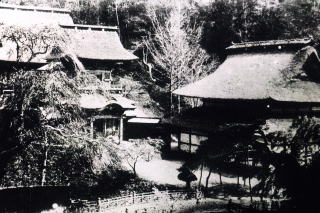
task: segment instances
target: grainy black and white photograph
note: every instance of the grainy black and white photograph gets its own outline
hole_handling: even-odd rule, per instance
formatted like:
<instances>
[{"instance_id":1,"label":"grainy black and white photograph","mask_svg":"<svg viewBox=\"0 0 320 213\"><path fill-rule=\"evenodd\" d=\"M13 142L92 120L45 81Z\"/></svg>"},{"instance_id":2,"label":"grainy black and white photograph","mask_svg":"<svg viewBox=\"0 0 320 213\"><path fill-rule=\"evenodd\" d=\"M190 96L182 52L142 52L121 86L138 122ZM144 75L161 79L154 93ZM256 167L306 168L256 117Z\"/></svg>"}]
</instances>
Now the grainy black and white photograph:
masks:
<instances>
[{"instance_id":1,"label":"grainy black and white photograph","mask_svg":"<svg viewBox=\"0 0 320 213\"><path fill-rule=\"evenodd\" d=\"M0 213L320 213L320 0L0 0Z\"/></svg>"}]
</instances>

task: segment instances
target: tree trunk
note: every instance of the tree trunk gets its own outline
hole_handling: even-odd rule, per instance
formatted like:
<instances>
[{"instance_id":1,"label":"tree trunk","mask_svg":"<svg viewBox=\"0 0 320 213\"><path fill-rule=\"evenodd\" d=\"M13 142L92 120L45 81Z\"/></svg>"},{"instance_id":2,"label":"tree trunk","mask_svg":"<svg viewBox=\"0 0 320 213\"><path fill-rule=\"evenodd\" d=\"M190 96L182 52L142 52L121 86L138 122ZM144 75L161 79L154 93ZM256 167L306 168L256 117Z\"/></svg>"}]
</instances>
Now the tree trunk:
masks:
<instances>
[{"instance_id":1,"label":"tree trunk","mask_svg":"<svg viewBox=\"0 0 320 213\"><path fill-rule=\"evenodd\" d=\"M170 83L169 87L170 93L170 115L173 115L173 101L172 86L173 82L172 77L173 68L171 68L170 73Z\"/></svg>"},{"instance_id":2,"label":"tree trunk","mask_svg":"<svg viewBox=\"0 0 320 213\"><path fill-rule=\"evenodd\" d=\"M249 186L250 198L251 204L253 202L252 191L251 180L250 176L248 182L249 182Z\"/></svg>"},{"instance_id":3,"label":"tree trunk","mask_svg":"<svg viewBox=\"0 0 320 213\"><path fill-rule=\"evenodd\" d=\"M205 187L207 191L208 188L209 181L211 174L212 170L210 167L209 172L209 173L206 179L206 184Z\"/></svg>"},{"instance_id":4,"label":"tree trunk","mask_svg":"<svg viewBox=\"0 0 320 213\"><path fill-rule=\"evenodd\" d=\"M45 146L45 152L43 164L42 175L41 182L41 186L44 186L46 181L46 170L47 166L48 154L49 148L47 144Z\"/></svg>"},{"instance_id":5,"label":"tree trunk","mask_svg":"<svg viewBox=\"0 0 320 213\"><path fill-rule=\"evenodd\" d=\"M191 187L191 182L190 181L186 181L186 189L190 189Z\"/></svg>"},{"instance_id":6,"label":"tree trunk","mask_svg":"<svg viewBox=\"0 0 320 213\"><path fill-rule=\"evenodd\" d=\"M178 99L178 112L180 115L181 109L181 98L179 94Z\"/></svg>"},{"instance_id":7,"label":"tree trunk","mask_svg":"<svg viewBox=\"0 0 320 213\"><path fill-rule=\"evenodd\" d=\"M222 187L222 175L220 171L219 173L219 178L220 184Z\"/></svg>"},{"instance_id":8,"label":"tree trunk","mask_svg":"<svg viewBox=\"0 0 320 213\"><path fill-rule=\"evenodd\" d=\"M198 187L202 186L201 185L202 178L203 172L203 166L204 168L203 161L201 164L200 175Z\"/></svg>"},{"instance_id":9,"label":"tree trunk","mask_svg":"<svg viewBox=\"0 0 320 213\"><path fill-rule=\"evenodd\" d=\"M137 176L136 171L136 164L135 162L133 167L134 177L136 177Z\"/></svg>"},{"instance_id":10,"label":"tree trunk","mask_svg":"<svg viewBox=\"0 0 320 213\"><path fill-rule=\"evenodd\" d=\"M307 157L308 153L307 148L307 144L308 143L304 142L304 150L305 154L304 152L305 156L304 158L305 164L306 166L308 163Z\"/></svg>"},{"instance_id":11,"label":"tree trunk","mask_svg":"<svg viewBox=\"0 0 320 213\"><path fill-rule=\"evenodd\" d=\"M9 161L4 162L1 157L0 160L1 158L0 165L0 184L2 184L3 179L6 173L5 167L6 169L7 163Z\"/></svg>"}]
</instances>

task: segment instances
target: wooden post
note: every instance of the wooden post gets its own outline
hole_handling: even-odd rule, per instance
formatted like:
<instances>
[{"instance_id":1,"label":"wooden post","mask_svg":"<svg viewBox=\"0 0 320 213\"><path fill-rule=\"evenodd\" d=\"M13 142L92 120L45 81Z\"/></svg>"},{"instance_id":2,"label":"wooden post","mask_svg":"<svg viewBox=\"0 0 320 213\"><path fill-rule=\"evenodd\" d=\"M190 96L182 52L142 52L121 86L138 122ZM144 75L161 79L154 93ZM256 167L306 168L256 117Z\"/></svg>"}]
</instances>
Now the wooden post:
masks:
<instances>
[{"instance_id":1,"label":"wooden post","mask_svg":"<svg viewBox=\"0 0 320 213\"><path fill-rule=\"evenodd\" d=\"M120 119L119 136L119 142L122 142L123 140L123 116L121 116Z\"/></svg>"},{"instance_id":2,"label":"wooden post","mask_svg":"<svg viewBox=\"0 0 320 213\"><path fill-rule=\"evenodd\" d=\"M249 185L250 197L250 201L252 204L253 200L252 193L251 178L249 176Z\"/></svg>"},{"instance_id":3,"label":"wooden post","mask_svg":"<svg viewBox=\"0 0 320 213\"><path fill-rule=\"evenodd\" d=\"M191 153L192 149L191 146L192 148L191 142L192 138L191 137L191 133L192 133L190 130L189 135L189 152Z\"/></svg>"},{"instance_id":4,"label":"wooden post","mask_svg":"<svg viewBox=\"0 0 320 213\"><path fill-rule=\"evenodd\" d=\"M90 128L91 126L90 130L91 138L94 138L94 122L93 124L94 120L92 118L90 122Z\"/></svg>"},{"instance_id":5,"label":"wooden post","mask_svg":"<svg viewBox=\"0 0 320 213\"><path fill-rule=\"evenodd\" d=\"M102 198L98 197L97 206L98 209L96 210L100 211L101 207L101 199Z\"/></svg>"},{"instance_id":6,"label":"wooden post","mask_svg":"<svg viewBox=\"0 0 320 213\"><path fill-rule=\"evenodd\" d=\"M178 138L177 136L178 142L178 150L181 150L181 129L177 134Z\"/></svg>"},{"instance_id":7,"label":"wooden post","mask_svg":"<svg viewBox=\"0 0 320 213\"><path fill-rule=\"evenodd\" d=\"M202 162L201 161L200 175L199 180L198 186L199 190L201 186L201 183L203 172L204 163Z\"/></svg>"},{"instance_id":8,"label":"wooden post","mask_svg":"<svg viewBox=\"0 0 320 213\"><path fill-rule=\"evenodd\" d=\"M134 205L135 201L135 192L133 190L133 194L132 197L133 199L132 200Z\"/></svg>"},{"instance_id":9,"label":"wooden post","mask_svg":"<svg viewBox=\"0 0 320 213\"><path fill-rule=\"evenodd\" d=\"M103 131L104 136L107 136L107 119L104 119L103 126L104 124L103 128L104 126Z\"/></svg>"},{"instance_id":10,"label":"wooden post","mask_svg":"<svg viewBox=\"0 0 320 213\"><path fill-rule=\"evenodd\" d=\"M181 97L179 94L178 99L178 112L180 115L181 111Z\"/></svg>"}]
</instances>

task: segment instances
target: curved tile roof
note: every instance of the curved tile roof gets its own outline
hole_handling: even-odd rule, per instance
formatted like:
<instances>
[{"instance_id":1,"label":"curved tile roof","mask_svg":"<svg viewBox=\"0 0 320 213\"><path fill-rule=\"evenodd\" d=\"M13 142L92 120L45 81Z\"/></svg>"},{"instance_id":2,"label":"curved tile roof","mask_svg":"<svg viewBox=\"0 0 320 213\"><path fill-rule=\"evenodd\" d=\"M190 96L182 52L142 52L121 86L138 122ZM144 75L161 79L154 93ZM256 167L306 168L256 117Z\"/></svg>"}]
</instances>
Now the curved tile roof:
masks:
<instances>
[{"instance_id":1,"label":"curved tile roof","mask_svg":"<svg viewBox=\"0 0 320 213\"><path fill-rule=\"evenodd\" d=\"M134 101L131 100L124 97L119 96L115 96L111 97L111 99L99 94L82 94L80 98L80 107L86 109L94 109L102 111L105 108L110 105L115 104L121 106L121 108L126 109L126 110L129 109L131 110L136 108L134 105Z\"/></svg>"}]
</instances>

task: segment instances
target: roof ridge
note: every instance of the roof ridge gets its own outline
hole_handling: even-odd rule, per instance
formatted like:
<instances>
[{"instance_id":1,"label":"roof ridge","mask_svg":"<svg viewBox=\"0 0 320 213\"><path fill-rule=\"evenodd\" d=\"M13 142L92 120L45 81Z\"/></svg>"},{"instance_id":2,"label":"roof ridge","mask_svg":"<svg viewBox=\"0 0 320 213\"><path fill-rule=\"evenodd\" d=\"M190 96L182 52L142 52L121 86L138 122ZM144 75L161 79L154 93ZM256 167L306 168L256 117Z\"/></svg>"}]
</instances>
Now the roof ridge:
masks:
<instances>
[{"instance_id":1,"label":"roof ridge","mask_svg":"<svg viewBox=\"0 0 320 213\"><path fill-rule=\"evenodd\" d=\"M29 6L13 5L15 4L0 3L0 9L10 9L14 10L29 11L33 11L38 12L36 11L44 12L61 13L66 13L70 14L71 12L71 11L67 9L57 8L45 7Z\"/></svg>"},{"instance_id":2,"label":"roof ridge","mask_svg":"<svg viewBox=\"0 0 320 213\"><path fill-rule=\"evenodd\" d=\"M272 40L254 41L246 42L234 43L230 46L225 49L229 50L234 49L238 49L254 47L269 46L282 45L299 44L303 44L305 45L310 43L314 40L311 38L307 37L305 38L286 39L280 40Z\"/></svg>"}]
</instances>

